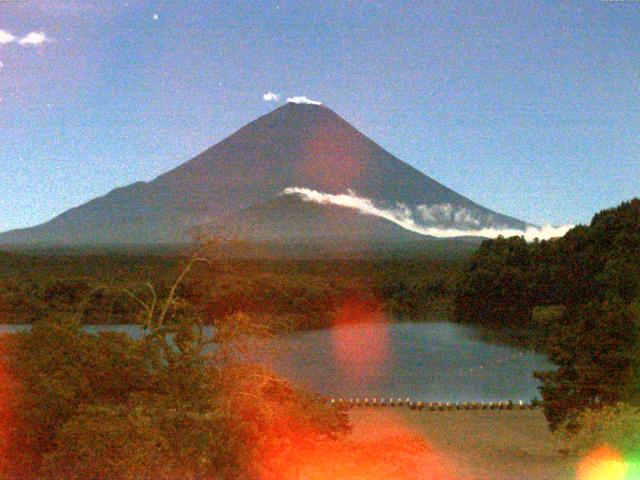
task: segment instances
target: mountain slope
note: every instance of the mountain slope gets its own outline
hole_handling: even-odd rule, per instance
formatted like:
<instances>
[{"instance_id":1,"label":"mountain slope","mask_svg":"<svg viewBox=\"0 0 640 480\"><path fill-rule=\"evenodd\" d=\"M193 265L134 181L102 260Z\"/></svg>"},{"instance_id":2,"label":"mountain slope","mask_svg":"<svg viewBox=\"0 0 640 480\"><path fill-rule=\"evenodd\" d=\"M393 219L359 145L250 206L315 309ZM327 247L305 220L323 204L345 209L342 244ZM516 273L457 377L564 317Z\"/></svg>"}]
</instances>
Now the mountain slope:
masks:
<instances>
[{"instance_id":1,"label":"mountain slope","mask_svg":"<svg viewBox=\"0 0 640 480\"><path fill-rule=\"evenodd\" d=\"M215 223L237 211L275 199L287 187L304 187L331 194L345 193L349 189L380 204L391 206L401 203L413 208L422 205L448 205L455 209L463 209L477 218L480 226L526 227L524 222L492 212L449 189L398 159L377 145L325 106L289 103L252 122L191 160L147 183L140 182L113 191L106 195L69 210L50 221L37 227L0 234L0 243L106 244L129 243L161 243L186 241L189 237L188 231L194 226ZM453 223L453 218L437 219L441 227Z\"/></svg>"},{"instance_id":2,"label":"mountain slope","mask_svg":"<svg viewBox=\"0 0 640 480\"><path fill-rule=\"evenodd\" d=\"M396 224L375 216L362 214L350 208L332 205L321 205L303 200L295 195L279 196L263 204L250 206L209 225L207 229L212 236L220 236L226 238L239 238L256 241L298 242L341 241L349 243L365 242L373 244L392 240L398 242L418 241L429 238L404 229Z\"/></svg>"}]
</instances>

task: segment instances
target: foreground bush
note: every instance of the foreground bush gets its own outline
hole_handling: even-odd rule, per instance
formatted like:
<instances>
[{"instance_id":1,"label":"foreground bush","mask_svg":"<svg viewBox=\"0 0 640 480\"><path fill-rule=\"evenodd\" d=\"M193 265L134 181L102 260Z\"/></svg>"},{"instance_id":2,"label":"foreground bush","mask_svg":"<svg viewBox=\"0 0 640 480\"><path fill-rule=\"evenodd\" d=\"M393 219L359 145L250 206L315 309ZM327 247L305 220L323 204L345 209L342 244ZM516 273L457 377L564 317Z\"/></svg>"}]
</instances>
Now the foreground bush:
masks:
<instances>
[{"instance_id":1,"label":"foreground bush","mask_svg":"<svg viewBox=\"0 0 640 480\"><path fill-rule=\"evenodd\" d=\"M25 480L46 478L54 480L213 479L264 478L264 470L269 469L262 452L274 452L301 440L332 439L348 429L345 416L334 407L317 402L311 395L290 385L265 366L253 364L251 358L245 355L247 343L266 333L266 325L260 325L260 332L251 331L251 323L237 315L220 321L213 337L206 336L203 328L204 320L176 295L180 283L190 268L190 263L162 299L150 284L148 299L124 291L141 305L140 321L145 333L139 341L118 333L89 334L84 331L77 318L68 318L35 325L31 331L5 336L0 344L0 477Z\"/></svg>"},{"instance_id":2,"label":"foreground bush","mask_svg":"<svg viewBox=\"0 0 640 480\"><path fill-rule=\"evenodd\" d=\"M624 403L619 403L598 409L588 409L583 411L576 421L578 428L577 432L571 427L562 433L568 450L580 454L584 454L594 449L605 445L617 452L624 458L636 458L640 450L640 407Z\"/></svg>"}]
</instances>

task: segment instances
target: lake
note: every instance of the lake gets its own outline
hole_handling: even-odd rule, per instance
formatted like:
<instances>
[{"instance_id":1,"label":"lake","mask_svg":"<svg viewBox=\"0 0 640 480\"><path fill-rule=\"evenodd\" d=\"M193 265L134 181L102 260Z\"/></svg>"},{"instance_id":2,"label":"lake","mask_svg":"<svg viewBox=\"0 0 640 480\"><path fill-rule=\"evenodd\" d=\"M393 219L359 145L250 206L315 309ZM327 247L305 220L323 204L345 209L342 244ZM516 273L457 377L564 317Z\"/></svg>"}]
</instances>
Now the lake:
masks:
<instances>
[{"instance_id":1,"label":"lake","mask_svg":"<svg viewBox=\"0 0 640 480\"><path fill-rule=\"evenodd\" d=\"M363 397L389 398L408 397L414 400L440 402L529 400L540 396L537 389L538 383L532 376L534 371L553 367L545 356L516 348L487 343L478 337L475 327L446 322L423 323L356 324L321 330L295 333L273 340L275 349L281 353L269 359L280 374L327 396L348 398ZM135 337L140 335L139 327L128 325L114 326L86 326L87 330L93 332L108 330L126 332ZM0 332L14 331L29 327L0 325Z\"/></svg>"}]
</instances>

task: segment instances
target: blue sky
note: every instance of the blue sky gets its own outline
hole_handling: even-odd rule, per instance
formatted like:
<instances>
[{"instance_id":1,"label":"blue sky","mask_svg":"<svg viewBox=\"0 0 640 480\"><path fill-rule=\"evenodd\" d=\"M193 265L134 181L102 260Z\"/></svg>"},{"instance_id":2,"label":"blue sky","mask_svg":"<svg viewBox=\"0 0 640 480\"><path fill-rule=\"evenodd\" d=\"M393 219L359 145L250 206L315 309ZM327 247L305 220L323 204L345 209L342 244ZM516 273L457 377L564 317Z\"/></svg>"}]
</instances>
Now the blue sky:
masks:
<instances>
[{"instance_id":1,"label":"blue sky","mask_svg":"<svg viewBox=\"0 0 640 480\"><path fill-rule=\"evenodd\" d=\"M386 149L452 189L488 207L537 224L587 223L595 212L640 194L640 1L419 2L329 1L212 2L27 0L0 4L0 231L36 224L112 189L139 180L149 180L183 162L284 101L287 96L304 95L322 101ZM270 90L282 95L280 102L263 102L262 95Z\"/></svg>"}]
</instances>

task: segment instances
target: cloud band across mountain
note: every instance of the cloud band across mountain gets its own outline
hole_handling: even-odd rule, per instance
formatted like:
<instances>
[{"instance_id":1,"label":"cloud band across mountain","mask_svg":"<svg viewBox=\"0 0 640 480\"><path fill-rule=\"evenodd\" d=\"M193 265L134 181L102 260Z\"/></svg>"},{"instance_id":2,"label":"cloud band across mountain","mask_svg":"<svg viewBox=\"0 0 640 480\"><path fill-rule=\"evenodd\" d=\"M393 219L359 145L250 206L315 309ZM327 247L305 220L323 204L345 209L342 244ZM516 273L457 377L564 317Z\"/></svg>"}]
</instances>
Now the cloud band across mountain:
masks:
<instances>
[{"instance_id":1,"label":"cloud band across mountain","mask_svg":"<svg viewBox=\"0 0 640 480\"><path fill-rule=\"evenodd\" d=\"M532 241L537 238L542 240L562 236L575 225L554 226L548 225L541 227L530 226L523 230L497 227L481 227L482 222L474 216L468 209L455 207L449 204L435 205L430 206L420 205L416 206L417 216L428 223L446 221L454 223L454 227L445 227L421 224L416 221L413 210L404 204L398 204L393 208L385 208L378 206L370 199L359 196L350 189L344 194L330 194L303 187L288 187L282 193L286 195L299 195L302 200L319 204L329 204L354 209L362 214L376 216L392 222L408 230L419 234L441 238L468 237L484 237L489 238L517 236L522 236L528 241Z\"/></svg>"}]
</instances>

